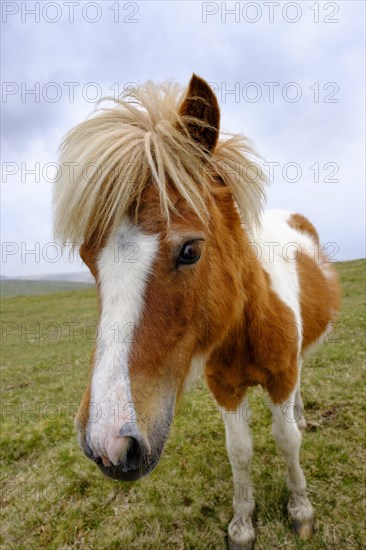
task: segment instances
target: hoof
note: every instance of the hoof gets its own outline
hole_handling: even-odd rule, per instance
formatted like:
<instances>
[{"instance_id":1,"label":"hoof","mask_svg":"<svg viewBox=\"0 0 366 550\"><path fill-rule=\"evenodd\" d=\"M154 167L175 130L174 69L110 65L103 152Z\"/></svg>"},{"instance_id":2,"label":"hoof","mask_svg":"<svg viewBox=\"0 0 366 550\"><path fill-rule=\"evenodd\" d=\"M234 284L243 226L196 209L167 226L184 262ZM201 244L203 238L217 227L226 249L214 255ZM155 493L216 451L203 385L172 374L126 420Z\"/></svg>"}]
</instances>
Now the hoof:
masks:
<instances>
[{"instance_id":1,"label":"hoof","mask_svg":"<svg viewBox=\"0 0 366 550\"><path fill-rule=\"evenodd\" d=\"M238 544L228 539L228 550L254 550L254 542L250 543L247 545Z\"/></svg>"},{"instance_id":2,"label":"hoof","mask_svg":"<svg viewBox=\"0 0 366 550\"><path fill-rule=\"evenodd\" d=\"M306 540L310 539L313 536L314 532L314 523L312 519L308 519L310 520L298 521L294 521L293 525L293 529L294 531L301 539Z\"/></svg>"}]
</instances>

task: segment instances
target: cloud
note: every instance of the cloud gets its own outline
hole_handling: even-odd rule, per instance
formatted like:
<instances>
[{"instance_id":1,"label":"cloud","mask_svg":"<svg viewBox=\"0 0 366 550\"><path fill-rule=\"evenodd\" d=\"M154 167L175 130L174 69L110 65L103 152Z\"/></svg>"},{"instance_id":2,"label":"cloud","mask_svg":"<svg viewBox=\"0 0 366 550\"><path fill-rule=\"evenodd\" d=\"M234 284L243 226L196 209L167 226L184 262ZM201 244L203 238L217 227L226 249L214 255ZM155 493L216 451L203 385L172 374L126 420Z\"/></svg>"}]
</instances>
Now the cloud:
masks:
<instances>
[{"instance_id":1,"label":"cloud","mask_svg":"<svg viewBox=\"0 0 366 550\"><path fill-rule=\"evenodd\" d=\"M51 7L35 22L35 16L20 12L22 5L31 10L36 2L18 2L19 12L8 16L2 30L3 68L3 163L17 163L18 172L2 180L3 214L3 237L4 241L47 242L52 238L51 185L43 177L41 168L39 183L29 174L22 183L21 162L29 169L39 162L42 167L57 160L57 149L63 135L93 109L93 99L120 91L126 83L140 83L149 79L160 81L171 78L185 85L193 71L210 81L215 88L221 105L223 126L234 132L243 132L251 138L267 161L278 163L268 197L268 205L303 212L314 221L325 242L337 241L340 247L339 259L364 256L363 230L364 226L363 193L364 178L363 157L364 136L363 29L364 3L346 2L318 3L286 3L300 5L301 17L295 24L286 19L296 18L296 7L284 12L284 3L274 8L274 20L270 23L268 3L202 2L159 2L117 3L107 1L97 3L100 17L95 23L88 21L99 15L93 6L84 11L86 3L74 3L74 19L71 23L69 3L58 2L59 10ZM61 265L21 263L17 257L2 265L4 275L21 275L59 270ZM290 163L299 164L302 176L299 181L293 182ZM319 14L311 10L311 5L319 5ZM48 21L59 15L60 19L55 24ZM239 3L239 12L228 13ZM257 16L261 18L255 23L248 22ZM340 21L326 23L326 18ZM70 272L70 265L62 268Z\"/></svg>"}]
</instances>

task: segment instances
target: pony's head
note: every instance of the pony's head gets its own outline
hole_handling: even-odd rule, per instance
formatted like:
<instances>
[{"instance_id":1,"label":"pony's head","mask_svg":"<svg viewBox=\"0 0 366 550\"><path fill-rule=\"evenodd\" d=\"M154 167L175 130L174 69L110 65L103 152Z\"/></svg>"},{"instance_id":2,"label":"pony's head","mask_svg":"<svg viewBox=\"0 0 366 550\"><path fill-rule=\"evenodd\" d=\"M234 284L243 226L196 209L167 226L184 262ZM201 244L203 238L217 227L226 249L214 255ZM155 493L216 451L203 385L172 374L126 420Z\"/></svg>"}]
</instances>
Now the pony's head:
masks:
<instances>
[{"instance_id":1,"label":"pony's head","mask_svg":"<svg viewBox=\"0 0 366 550\"><path fill-rule=\"evenodd\" d=\"M258 222L263 194L263 179L260 170L250 157L253 152L243 137L230 135L224 142L219 140L219 107L214 93L206 82L194 75L186 91L171 84L156 86L149 82L131 96L121 98L113 108L104 109L76 127L66 136L61 149L61 176L55 184L55 233L62 242L81 243L80 254L95 278L99 297L99 329L87 388L78 412L76 421L81 445L88 457L95 460L105 474L117 479L132 480L149 473L158 462L172 422L176 400L196 369L225 337L242 312L243 274L234 252Z\"/></svg>"}]
</instances>

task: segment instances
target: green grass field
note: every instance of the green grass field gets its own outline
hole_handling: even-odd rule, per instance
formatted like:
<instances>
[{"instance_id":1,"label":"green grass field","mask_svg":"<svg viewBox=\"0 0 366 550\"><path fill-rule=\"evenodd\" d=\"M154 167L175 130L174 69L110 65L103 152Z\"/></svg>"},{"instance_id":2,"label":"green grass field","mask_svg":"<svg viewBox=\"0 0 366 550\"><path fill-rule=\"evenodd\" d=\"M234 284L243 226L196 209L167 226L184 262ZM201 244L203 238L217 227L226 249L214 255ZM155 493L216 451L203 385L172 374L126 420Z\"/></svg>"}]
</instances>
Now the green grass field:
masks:
<instances>
[{"instance_id":1,"label":"green grass field","mask_svg":"<svg viewBox=\"0 0 366 550\"><path fill-rule=\"evenodd\" d=\"M2 309L2 549L88 549L205 550L224 549L227 525L231 518L232 478L225 448L223 426L218 412L203 382L180 403L168 443L159 466L150 476L132 484L123 484L104 478L95 465L84 457L77 444L73 426L73 417L85 387L95 332L96 299L94 289L37 296L20 296L2 300ZM301 461L308 480L309 494L316 511L317 532L312 541L303 544L290 530L285 510L287 498L283 461L275 447L270 434L270 416L263 404L263 392L258 388L250 394L255 455L252 470L256 491L257 550L288 549L316 549L346 550L366 548L364 513L365 403L364 382L365 261L338 263L343 291L342 315L334 332L309 358L303 371L303 394L307 418L313 427L304 434Z\"/></svg>"}]
</instances>

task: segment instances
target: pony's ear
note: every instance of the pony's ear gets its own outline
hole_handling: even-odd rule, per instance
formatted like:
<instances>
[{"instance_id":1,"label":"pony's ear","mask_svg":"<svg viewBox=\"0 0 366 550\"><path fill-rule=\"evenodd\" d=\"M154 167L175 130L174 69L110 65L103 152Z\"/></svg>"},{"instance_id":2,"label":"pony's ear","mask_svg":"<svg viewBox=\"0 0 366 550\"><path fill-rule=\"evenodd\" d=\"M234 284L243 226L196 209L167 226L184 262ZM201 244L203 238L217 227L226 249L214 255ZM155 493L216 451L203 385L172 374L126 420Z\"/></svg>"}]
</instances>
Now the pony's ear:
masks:
<instances>
[{"instance_id":1,"label":"pony's ear","mask_svg":"<svg viewBox=\"0 0 366 550\"><path fill-rule=\"evenodd\" d=\"M179 115L183 118L183 122L189 133L193 139L209 151L213 152L218 140L219 135L220 117L220 111L217 99L213 91L207 82L193 73L186 93L179 110Z\"/></svg>"}]
</instances>

